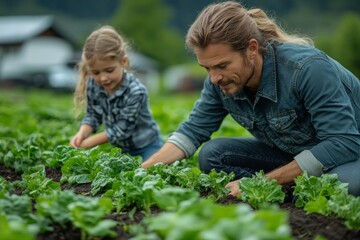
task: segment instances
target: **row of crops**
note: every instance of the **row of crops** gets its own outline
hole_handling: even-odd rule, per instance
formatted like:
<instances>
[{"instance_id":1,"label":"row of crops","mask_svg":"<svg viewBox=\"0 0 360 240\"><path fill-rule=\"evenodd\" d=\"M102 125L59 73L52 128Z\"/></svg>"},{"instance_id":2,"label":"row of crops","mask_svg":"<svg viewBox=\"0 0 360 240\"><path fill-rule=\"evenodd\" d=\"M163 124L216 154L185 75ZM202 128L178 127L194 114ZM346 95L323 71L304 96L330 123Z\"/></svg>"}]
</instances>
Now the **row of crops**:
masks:
<instances>
[{"instance_id":1,"label":"row of crops","mask_svg":"<svg viewBox=\"0 0 360 240\"><path fill-rule=\"evenodd\" d=\"M0 176L0 219L1 239L35 239L42 234L53 231L55 225L61 225L63 229L74 228L81 230L81 239L117 239L119 228L128 233L131 239L287 239L293 239L288 220L288 213L278 207L284 202L285 194L277 182L268 180L261 171L251 178L243 179L240 184L243 193L239 198L244 204L220 204L219 200L226 198L229 192L224 186L233 178L232 174L212 172L208 174L202 173L197 166L196 157L170 165L158 164L146 170L140 167L140 158L121 153L121 149L105 145L91 149L78 149L68 146L69 139L77 130L79 121L73 118L71 96L67 94L30 90L0 91L0 164L15 171L20 176L18 180L12 181ZM309 213L319 213L324 215L340 217L349 229L360 229L360 198L347 195L347 185L339 182L335 175L325 175L320 178L304 175L296 179L293 193L296 200L295 204ZM150 99L154 116L161 129L164 139L186 118L197 96L196 94L187 96L155 97ZM231 119L227 119L215 136L248 135L247 131L237 126ZM61 172L61 178L57 180L46 177L49 169ZM75 192L72 187L88 184L90 189L85 193ZM139 210L145 217L139 222L134 216ZM116 217L125 214L130 221L121 221Z\"/></svg>"}]
</instances>

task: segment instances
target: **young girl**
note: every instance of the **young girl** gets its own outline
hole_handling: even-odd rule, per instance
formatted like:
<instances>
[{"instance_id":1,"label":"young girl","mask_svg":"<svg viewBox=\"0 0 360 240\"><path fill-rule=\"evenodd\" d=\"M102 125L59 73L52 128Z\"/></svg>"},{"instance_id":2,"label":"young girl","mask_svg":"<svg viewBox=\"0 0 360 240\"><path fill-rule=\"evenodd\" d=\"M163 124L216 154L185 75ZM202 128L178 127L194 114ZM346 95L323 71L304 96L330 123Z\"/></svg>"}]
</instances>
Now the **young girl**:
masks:
<instances>
[{"instance_id":1,"label":"young girl","mask_svg":"<svg viewBox=\"0 0 360 240\"><path fill-rule=\"evenodd\" d=\"M70 145L79 148L90 148L108 142L117 147L121 148L124 153L128 153L134 156L139 154L145 160L158 150L162 145L159 129L153 118L149 108L147 90L134 75L126 71L128 64L128 58L125 51L127 46L122 37L111 26L103 26L90 34L84 45L81 60L79 63L79 80L75 91L74 100L78 117L86 103L86 113L81 123L80 129L70 141ZM94 134L98 129L103 122L105 131Z\"/></svg>"}]
</instances>

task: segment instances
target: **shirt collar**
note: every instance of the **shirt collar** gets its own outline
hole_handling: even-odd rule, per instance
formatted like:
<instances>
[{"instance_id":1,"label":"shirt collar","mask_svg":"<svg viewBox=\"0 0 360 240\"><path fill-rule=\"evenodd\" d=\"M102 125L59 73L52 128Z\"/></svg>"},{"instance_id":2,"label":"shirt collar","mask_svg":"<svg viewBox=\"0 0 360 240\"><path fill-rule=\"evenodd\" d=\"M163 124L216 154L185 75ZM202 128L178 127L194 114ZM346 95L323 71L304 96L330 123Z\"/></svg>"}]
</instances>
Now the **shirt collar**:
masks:
<instances>
[{"instance_id":1,"label":"shirt collar","mask_svg":"<svg viewBox=\"0 0 360 240\"><path fill-rule=\"evenodd\" d=\"M121 86L109 97L112 98L117 97L123 95L124 93L128 88L130 83L128 75L128 73L124 70L122 79L123 78Z\"/></svg>"},{"instance_id":2,"label":"shirt collar","mask_svg":"<svg viewBox=\"0 0 360 240\"><path fill-rule=\"evenodd\" d=\"M269 42L266 47L266 52L264 56L262 71L262 75L260 85L258 91L258 95L262 97L266 98L274 102L277 102L277 86L276 65L276 59L275 52L273 46Z\"/></svg>"}]
</instances>

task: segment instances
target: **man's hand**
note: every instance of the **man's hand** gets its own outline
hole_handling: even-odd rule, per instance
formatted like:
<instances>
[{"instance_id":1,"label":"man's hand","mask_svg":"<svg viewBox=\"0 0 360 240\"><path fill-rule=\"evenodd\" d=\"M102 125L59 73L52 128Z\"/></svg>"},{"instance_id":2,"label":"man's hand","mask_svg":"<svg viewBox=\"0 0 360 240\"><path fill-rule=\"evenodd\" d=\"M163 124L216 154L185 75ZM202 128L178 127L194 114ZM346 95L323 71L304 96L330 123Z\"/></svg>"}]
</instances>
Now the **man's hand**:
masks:
<instances>
[{"instance_id":1,"label":"man's hand","mask_svg":"<svg viewBox=\"0 0 360 240\"><path fill-rule=\"evenodd\" d=\"M294 178L302 174L302 170L301 169L295 160L294 160L288 164L281 167L270 172L266 174L270 179L275 179L278 183L279 184L283 185L291 183L294 181ZM240 179L229 182L225 187L230 189L229 195L237 196L237 195L241 194L238 183L239 183Z\"/></svg>"},{"instance_id":2,"label":"man's hand","mask_svg":"<svg viewBox=\"0 0 360 240\"><path fill-rule=\"evenodd\" d=\"M236 196L240 194L240 191L238 183L239 183L240 179L236 180L235 180L228 183L225 187L230 189L230 191L229 195Z\"/></svg>"}]
</instances>

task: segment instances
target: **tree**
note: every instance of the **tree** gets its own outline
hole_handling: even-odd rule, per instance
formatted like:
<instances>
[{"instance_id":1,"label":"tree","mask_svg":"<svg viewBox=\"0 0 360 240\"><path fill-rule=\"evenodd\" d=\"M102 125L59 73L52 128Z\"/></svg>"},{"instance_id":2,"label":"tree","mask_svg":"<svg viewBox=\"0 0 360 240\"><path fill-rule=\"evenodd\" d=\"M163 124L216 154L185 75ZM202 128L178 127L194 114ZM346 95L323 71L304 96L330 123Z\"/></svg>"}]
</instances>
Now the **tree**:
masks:
<instances>
[{"instance_id":1,"label":"tree","mask_svg":"<svg viewBox=\"0 0 360 240\"><path fill-rule=\"evenodd\" d=\"M326 36L319 37L315 42L317 47L338 61L349 70L359 78L360 78L360 57L358 53L360 52L360 19L359 15L355 14L346 14L344 16L333 34Z\"/></svg>"},{"instance_id":2,"label":"tree","mask_svg":"<svg viewBox=\"0 0 360 240\"><path fill-rule=\"evenodd\" d=\"M112 21L115 28L121 33L123 33L125 38L132 41L131 42L134 48L142 53L159 61L162 69L172 65L184 62L186 59L186 54L183 37L174 29L169 27L168 24L170 20L171 13L170 9L166 7L162 0L135 0L122 0L120 5L115 14Z\"/></svg>"},{"instance_id":3,"label":"tree","mask_svg":"<svg viewBox=\"0 0 360 240\"><path fill-rule=\"evenodd\" d=\"M334 57L358 77L360 77L360 58L359 54L360 50L360 16L353 14L347 14L343 19L340 24L338 29L334 37L333 52Z\"/></svg>"}]
</instances>

